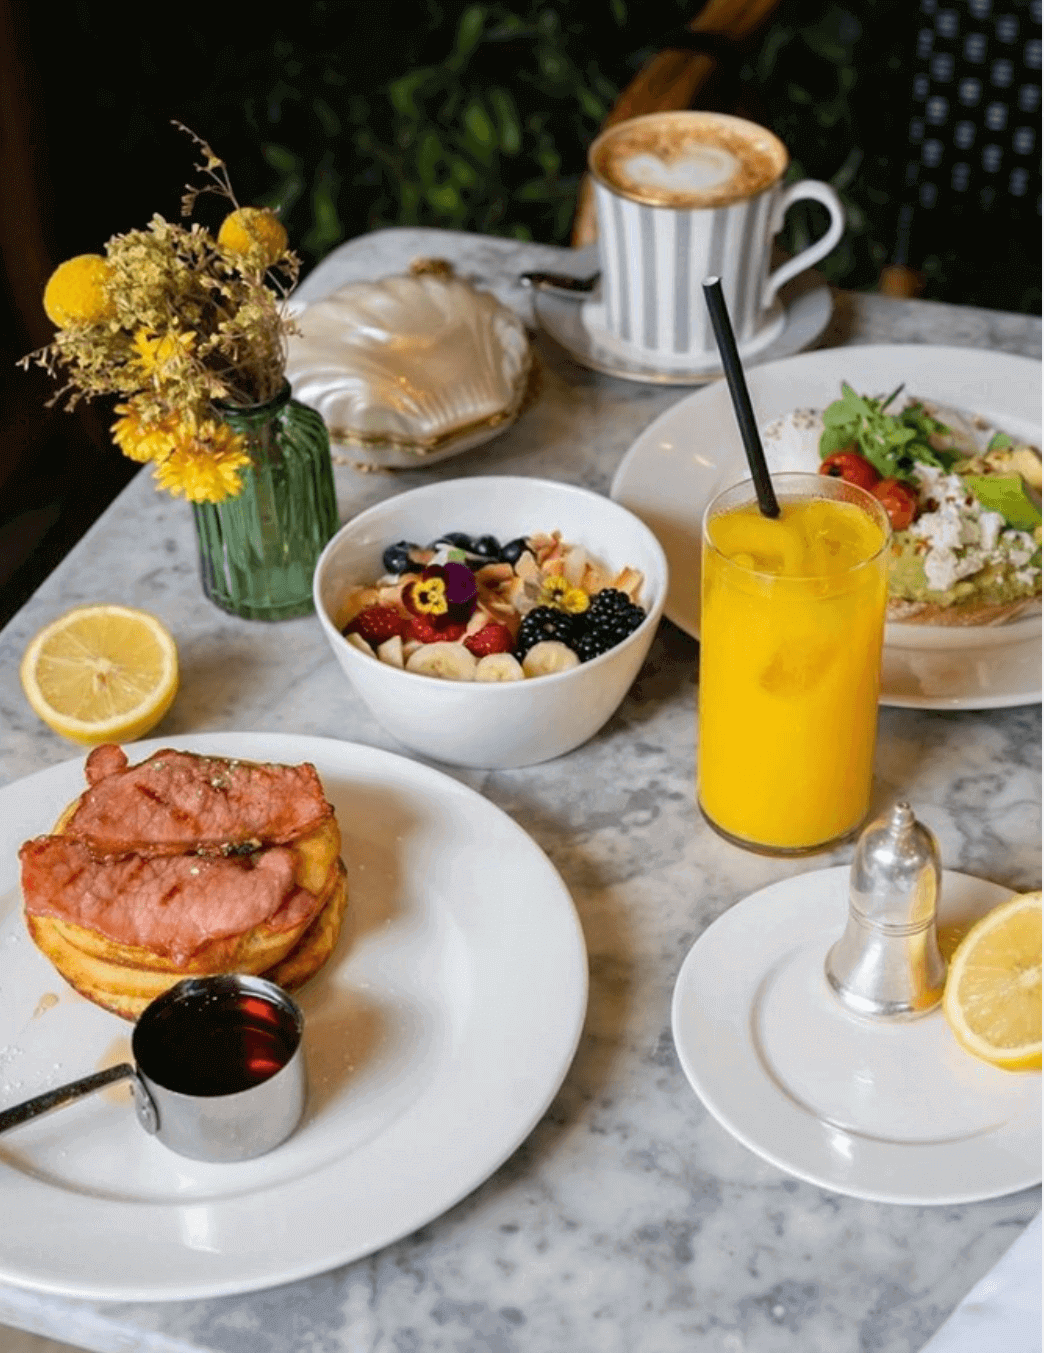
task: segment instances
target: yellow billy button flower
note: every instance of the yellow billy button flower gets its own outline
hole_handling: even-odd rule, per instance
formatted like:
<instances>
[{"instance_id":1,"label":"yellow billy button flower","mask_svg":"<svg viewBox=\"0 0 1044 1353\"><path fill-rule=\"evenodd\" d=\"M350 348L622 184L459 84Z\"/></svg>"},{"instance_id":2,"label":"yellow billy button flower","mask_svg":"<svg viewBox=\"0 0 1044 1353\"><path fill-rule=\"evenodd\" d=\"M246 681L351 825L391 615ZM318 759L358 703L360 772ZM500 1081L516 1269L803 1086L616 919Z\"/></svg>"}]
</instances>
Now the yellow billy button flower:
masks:
<instances>
[{"instance_id":1,"label":"yellow billy button flower","mask_svg":"<svg viewBox=\"0 0 1044 1353\"><path fill-rule=\"evenodd\" d=\"M172 452L156 465L154 475L159 486L174 495L194 502L219 502L238 495L242 488L241 473L250 463L250 458L244 449L244 440L224 424L204 422L194 431L182 424Z\"/></svg>"},{"instance_id":2,"label":"yellow billy button flower","mask_svg":"<svg viewBox=\"0 0 1044 1353\"><path fill-rule=\"evenodd\" d=\"M59 265L46 284L43 299L43 307L49 319L59 328L99 323L115 314L115 306L107 290L107 285L112 277L112 268L102 255L84 254L72 258Z\"/></svg>"},{"instance_id":3,"label":"yellow billy button flower","mask_svg":"<svg viewBox=\"0 0 1044 1353\"><path fill-rule=\"evenodd\" d=\"M281 257L288 247L287 231L273 211L267 208L244 207L238 208L227 216L219 229L218 244L230 253L249 259L258 258L264 267L270 267Z\"/></svg>"}]
</instances>

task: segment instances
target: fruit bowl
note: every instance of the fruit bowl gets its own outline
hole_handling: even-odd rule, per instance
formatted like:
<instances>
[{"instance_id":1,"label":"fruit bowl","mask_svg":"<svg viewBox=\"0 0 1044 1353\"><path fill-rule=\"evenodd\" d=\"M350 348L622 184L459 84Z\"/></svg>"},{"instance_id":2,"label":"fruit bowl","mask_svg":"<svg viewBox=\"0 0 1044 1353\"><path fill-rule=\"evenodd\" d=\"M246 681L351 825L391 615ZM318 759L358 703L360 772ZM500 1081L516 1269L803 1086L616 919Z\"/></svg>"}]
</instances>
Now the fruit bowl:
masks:
<instances>
[{"instance_id":1,"label":"fruit bowl","mask_svg":"<svg viewBox=\"0 0 1044 1353\"><path fill-rule=\"evenodd\" d=\"M411 750L438 761L477 768L502 769L540 763L569 752L595 735L620 705L644 661L663 610L667 586L667 559L653 534L634 514L596 493L575 486L538 479L505 476L466 478L439 482L399 494L361 513L342 527L320 556L314 579L315 608L331 648L351 686L386 731ZM385 572L381 558L387 546L399 541L431 542L449 530L478 538L489 534L504 542L539 532L560 532L563 541L582 546L613 573L631 567L644 575L637 599L646 613L644 621L613 648L570 669L515 681L446 680L386 664L357 647L342 634L352 589L371 583Z\"/></svg>"}]
</instances>

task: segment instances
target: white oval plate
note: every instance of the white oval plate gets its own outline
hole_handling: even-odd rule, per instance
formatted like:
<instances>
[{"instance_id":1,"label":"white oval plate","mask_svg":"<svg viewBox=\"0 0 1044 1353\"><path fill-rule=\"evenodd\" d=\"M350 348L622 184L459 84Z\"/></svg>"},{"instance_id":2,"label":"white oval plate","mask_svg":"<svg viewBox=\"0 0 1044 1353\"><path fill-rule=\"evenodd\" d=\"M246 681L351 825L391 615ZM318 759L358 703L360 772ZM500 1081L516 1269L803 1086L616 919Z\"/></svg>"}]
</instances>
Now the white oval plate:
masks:
<instances>
[{"instance_id":1,"label":"white oval plate","mask_svg":"<svg viewBox=\"0 0 1044 1353\"><path fill-rule=\"evenodd\" d=\"M873 1021L850 1015L829 991L823 960L847 923L849 865L798 875L772 885L736 903L705 931L688 953L677 978L672 1005L672 1028L679 1059L693 1088L713 1116L746 1147L785 1172L833 1191L872 1201L921 1205L966 1203L1012 1193L1041 1181L1041 1074L1003 1072L969 1055L956 1043L939 1009L910 1023ZM939 912L940 925L967 923L1012 894L1010 888L945 870Z\"/></svg>"},{"instance_id":2,"label":"white oval plate","mask_svg":"<svg viewBox=\"0 0 1044 1353\"><path fill-rule=\"evenodd\" d=\"M583 936L567 889L541 849L504 812L446 775L384 751L329 739L276 734L214 733L171 739L185 750L316 766L341 824L350 905L338 947L322 971L301 990L310 1091L304 1123L287 1142L261 1159L227 1166L194 1162L171 1153L137 1126L126 1084L45 1116L0 1137L0 1280L41 1291L100 1300L160 1300L214 1297L294 1281L364 1256L437 1217L481 1183L515 1150L544 1114L572 1062L586 1009L587 967ZM76 996L29 940L20 912L17 850L23 839L49 831L63 806L84 789L81 757L0 788L0 1108L129 1056L130 1024ZM152 740L128 748L135 762L170 742Z\"/></svg>"},{"instance_id":3,"label":"white oval plate","mask_svg":"<svg viewBox=\"0 0 1044 1353\"><path fill-rule=\"evenodd\" d=\"M850 346L806 353L754 367L746 373L755 415L760 428L797 407L822 408L839 396L842 379L861 391L886 393L903 381L911 393L984 415L998 426L1041 445L1041 363L1028 358L973 349L914 345ZM717 492L749 475L727 386L721 381L685 397L654 420L629 449L613 479L609 496L637 514L658 535L671 567L665 615L692 637L699 638L699 570L701 521L704 508ZM897 625L887 628L881 704L916 708L975 709L1041 702L1040 616L989 630L947 630L947 639L940 642L933 627L906 625L900 644L892 641ZM909 631L931 631L921 648ZM1006 636L1002 643L995 642L999 628Z\"/></svg>"}]
</instances>

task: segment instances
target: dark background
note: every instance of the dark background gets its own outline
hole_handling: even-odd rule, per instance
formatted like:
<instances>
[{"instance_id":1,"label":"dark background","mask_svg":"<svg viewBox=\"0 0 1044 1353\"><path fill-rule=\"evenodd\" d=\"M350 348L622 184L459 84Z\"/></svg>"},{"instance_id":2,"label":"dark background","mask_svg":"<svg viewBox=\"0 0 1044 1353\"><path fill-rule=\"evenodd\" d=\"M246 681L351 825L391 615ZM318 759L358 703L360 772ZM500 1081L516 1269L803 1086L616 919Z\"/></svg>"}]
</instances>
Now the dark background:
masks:
<instances>
[{"instance_id":1,"label":"dark background","mask_svg":"<svg viewBox=\"0 0 1044 1353\"><path fill-rule=\"evenodd\" d=\"M145 224L154 211L176 220L196 150L169 122L176 117L207 139L228 163L240 202L277 206L307 270L342 240L388 225L433 225L567 244L588 145L619 94L657 51L691 41L684 26L700 12L700 0L540 0L487 4L410 0L397 6L307 1L263 21L246 7L216 4L158 11L115 4L0 1L0 81L6 238L17 232L31 262L0 282L0 623L18 607L136 469L110 446L105 407L75 415L43 409L52 391L42 374L15 369L16 358L48 340L50 329L34 299L54 263L80 252L101 252L109 235ZM792 176L830 180L845 199L850 229L822 268L831 282L850 289L874 289L885 264L909 264L929 299L1040 313L1040 142L1025 157L1032 179L1018 198L1004 193L1012 150L988 178L926 210L922 182L931 155L909 137L926 98L911 95L915 76L936 78L939 53L962 53L961 23L989 33L989 55L1024 57L1036 37L1036 69L1015 74L1039 82L1040 0L783 0L759 31L739 47L718 47L719 71L698 104L741 113L774 128L792 150ZM815 203L790 212L783 245L795 250L817 226ZM1039 105L1022 119L1039 128ZM947 3L958 28L938 17ZM997 15L1014 22L1015 41Z\"/></svg>"}]
</instances>

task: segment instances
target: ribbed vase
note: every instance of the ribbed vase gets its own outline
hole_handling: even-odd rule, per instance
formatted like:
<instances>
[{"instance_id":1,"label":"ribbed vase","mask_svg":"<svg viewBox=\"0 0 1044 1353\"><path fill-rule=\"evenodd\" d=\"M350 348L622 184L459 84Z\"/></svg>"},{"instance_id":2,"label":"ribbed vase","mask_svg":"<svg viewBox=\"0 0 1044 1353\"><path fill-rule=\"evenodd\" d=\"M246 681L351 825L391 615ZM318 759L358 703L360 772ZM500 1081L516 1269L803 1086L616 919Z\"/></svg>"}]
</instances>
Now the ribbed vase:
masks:
<instances>
[{"instance_id":1,"label":"ribbed vase","mask_svg":"<svg viewBox=\"0 0 1044 1353\"><path fill-rule=\"evenodd\" d=\"M245 438L252 465L243 472L241 494L221 502L192 504L199 544L202 584L206 596L224 611L249 619L281 620L313 611L312 578L320 552L339 526L328 436L324 421L316 411L292 399L289 383L268 403L249 406L218 405L218 411L228 426Z\"/></svg>"}]
</instances>

